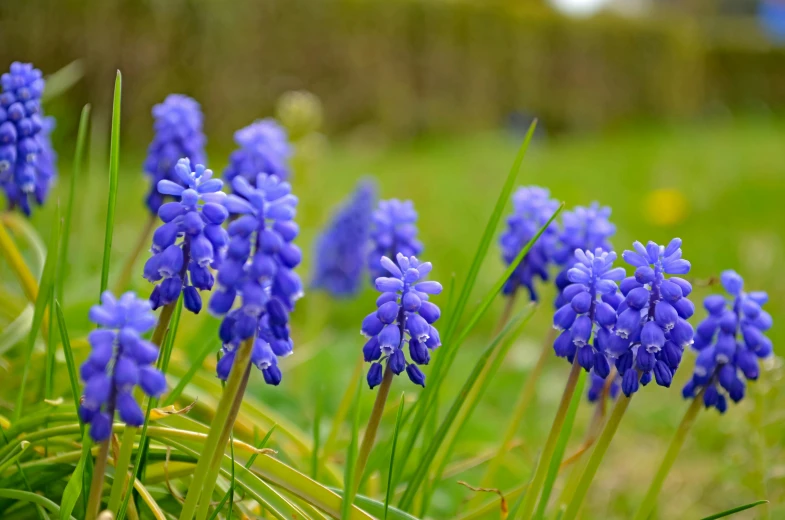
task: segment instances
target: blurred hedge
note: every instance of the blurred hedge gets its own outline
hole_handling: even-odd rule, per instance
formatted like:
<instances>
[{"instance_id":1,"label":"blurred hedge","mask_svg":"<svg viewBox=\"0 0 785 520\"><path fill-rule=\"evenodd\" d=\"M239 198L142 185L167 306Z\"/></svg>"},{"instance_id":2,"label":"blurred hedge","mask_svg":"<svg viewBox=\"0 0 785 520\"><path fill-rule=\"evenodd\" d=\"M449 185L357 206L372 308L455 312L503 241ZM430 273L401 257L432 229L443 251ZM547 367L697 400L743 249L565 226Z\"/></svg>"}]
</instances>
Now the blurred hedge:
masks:
<instances>
[{"instance_id":1,"label":"blurred hedge","mask_svg":"<svg viewBox=\"0 0 785 520\"><path fill-rule=\"evenodd\" d=\"M604 16L582 21L569 20L544 11L516 12L506 8L426 1L243 0L232 2L204 0L7 0L0 3L0 62L4 68L12 59L30 60L49 73L76 58L84 58L88 76L68 98L74 102L63 109L74 113L82 102L108 103L115 67L124 71L125 112L145 115L129 119L125 131L141 141L149 137L149 109L171 91L193 94L203 105L211 135L228 142L232 131L260 115L270 114L276 98L285 90L305 88L318 94L324 102L330 131L342 131L371 123L386 134L403 135L434 131L459 131L498 125L512 111L536 114L552 129L597 128L638 118L686 118L717 104L731 108L760 104L779 110L785 108L785 51L764 45L754 26L739 22L712 31L683 17L658 17L635 21ZM737 45L740 27L748 44Z\"/></svg>"}]
</instances>

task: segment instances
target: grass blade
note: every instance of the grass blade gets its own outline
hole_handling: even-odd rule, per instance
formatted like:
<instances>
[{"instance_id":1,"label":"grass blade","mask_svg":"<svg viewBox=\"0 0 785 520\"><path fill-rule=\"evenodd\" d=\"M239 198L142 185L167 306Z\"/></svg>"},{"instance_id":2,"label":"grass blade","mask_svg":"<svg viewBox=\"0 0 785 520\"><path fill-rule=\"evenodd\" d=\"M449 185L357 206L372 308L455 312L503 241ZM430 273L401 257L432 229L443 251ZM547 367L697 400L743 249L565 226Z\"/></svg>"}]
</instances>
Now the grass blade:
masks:
<instances>
[{"instance_id":1,"label":"grass blade","mask_svg":"<svg viewBox=\"0 0 785 520\"><path fill-rule=\"evenodd\" d=\"M359 425L360 405L360 395L361 384L357 384L353 404L353 410L352 431L351 440L348 449L345 469L343 498L341 508L341 520L347 520L350 516L356 490L355 482L356 462L358 454Z\"/></svg>"},{"instance_id":2,"label":"grass blade","mask_svg":"<svg viewBox=\"0 0 785 520\"><path fill-rule=\"evenodd\" d=\"M323 412L323 389L322 385L318 385L316 395L315 412L313 428L313 445L311 453L311 476L314 480L318 479L319 456L320 438L320 424Z\"/></svg>"},{"instance_id":3,"label":"grass blade","mask_svg":"<svg viewBox=\"0 0 785 520\"><path fill-rule=\"evenodd\" d=\"M394 463L398 437L401 424L401 420L403 415L405 394L402 392L396 419L395 428L393 433L392 446L388 476L388 484L385 498L383 520L387 520L390 503L392 494L395 484L393 477L394 473Z\"/></svg>"},{"instance_id":4,"label":"grass blade","mask_svg":"<svg viewBox=\"0 0 785 520\"><path fill-rule=\"evenodd\" d=\"M202 369L204 361L207 357L216 350L215 341L209 340L205 345L199 354L196 359L194 359L185 375L180 379L175 387L166 397L162 403L162 406L168 406L173 404L180 396L185 388L198 371Z\"/></svg>"},{"instance_id":5,"label":"grass blade","mask_svg":"<svg viewBox=\"0 0 785 520\"><path fill-rule=\"evenodd\" d=\"M65 520L69 518L82 492L84 471L87 459L90 455L91 443L88 435L85 431L83 435L82 454L73 473L69 479L62 495L61 504L60 519Z\"/></svg>"},{"instance_id":6,"label":"grass blade","mask_svg":"<svg viewBox=\"0 0 785 520\"><path fill-rule=\"evenodd\" d=\"M21 416L25 394L25 390L33 355L35 340L45 318L46 308L53 290L54 278L57 262L57 254L59 241L60 229L59 206L57 206L47 249L47 255L42 276L35 303L34 310L33 325L28 336L27 350L24 356L25 360L20 387L17 398L13 416L15 423Z\"/></svg>"},{"instance_id":7,"label":"grass blade","mask_svg":"<svg viewBox=\"0 0 785 520\"><path fill-rule=\"evenodd\" d=\"M85 68L83 64L82 60L78 59L71 62L50 75L46 77L46 85L42 97L42 101L46 102L64 93L76 84L84 75Z\"/></svg>"},{"instance_id":8,"label":"grass blade","mask_svg":"<svg viewBox=\"0 0 785 520\"><path fill-rule=\"evenodd\" d=\"M756 506L768 503L768 500L759 500L754 502L740 506L718 513L708 516L701 520L714 520L732 515L732 514L756 507Z\"/></svg>"},{"instance_id":9,"label":"grass blade","mask_svg":"<svg viewBox=\"0 0 785 520\"><path fill-rule=\"evenodd\" d=\"M32 492L9 489L0 489L0 498L8 498L14 500L32 503L38 507L42 507L57 514L60 513L60 507L54 502L47 498Z\"/></svg>"},{"instance_id":10,"label":"grass blade","mask_svg":"<svg viewBox=\"0 0 785 520\"><path fill-rule=\"evenodd\" d=\"M586 371L581 371L577 384L568 409L564 424L561 430L554 453L549 462L548 470L541 494L539 505L534 517L536 519L543 519L554 483L558 475L564 454L571 432L579 405L584 396L583 391L587 375Z\"/></svg>"},{"instance_id":11,"label":"grass blade","mask_svg":"<svg viewBox=\"0 0 785 520\"><path fill-rule=\"evenodd\" d=\"M101 294L107 289L113 236L114 221L118 186L120 141L121 104L122 86L122 75L118 69L116 76L113 103L110 150L109 187L105 234L100 289Z\"/></svg>"},{"instance_id":12,"label":"grass blade","mask_svg":"<svg viewBox=\"0 0 785 520\"><path fill-rule=\"evenodd\" d=\"M83 108L81 113L77 136L76 150L74 157L73 168L71 173L69 193L64 215L62 238L61 240L59 254L60 262L58 268L58 273L56 289L56 297L60 302L64 302L64 289L65 271L67 264L68 252L70 240L71 228L77 181L81 176L84 166L84 160L86 144L90 119L90 112L91 108L88 103Z\"/></svg>"},{"instance_id":13,"label":"grass blade","mask_svg":"<svg viewBox=\"0 0 785 520\"><path fill-rule=\"evenodd\" d=\"M481 374L493 356L499 354L494 360L500 364L507 349L512 344L511 340L502 344L503 340L514 327L518 333L531 315L532 307L528 307L506 325L494 339L476 363L458 395L453 402L449 411L431 440L426 451L421 455L417 468L412 476L399 504L400 509L408 510L413 503L415 495L427 476L432 464L450 429L464 404L468 401L474 387L479 381L483 389L490 381L481 381ZM473 409L482 394L481 390L473 403L468 405ZM507 346L497 351L498 345ZM491 375L492 370L486 374Z\"/></svg>"},{"instance_id":14,"label":"grass blade","mask_svg":"<svg viewBox=\"0 0 785 520\"><path fill-rule=\"evenodd\" d=\"M542 234L555 219L563 208L565 204L561 204L548 221L537 233L521 250L516 258L507 268L481 302L456 340L442 347L443 353L438 357L431 375L432 382L426 387L418 401L417 412L411 427L402 461L398 465L398 477L405 466L407 456L413 449L428 413L433 408L434 398L457 355L460 347L481 318L490 307L505 282Z\"/></svg>"},{"instance_id":15,"label":"grass blade","mask_svg":"<svg viewBox=\"0 0 785 520\"><path fill-rule=\"evenodd\" d=\"M55 300L55 309L61 340L63 346L64 354L69 377L69 381L76 411L78 417L81 425L83 426L79 412L79 404L81 393L79 389L78 374L65 321L63 314L62 308L58 300Z\"/></svg>"}]
</instances>

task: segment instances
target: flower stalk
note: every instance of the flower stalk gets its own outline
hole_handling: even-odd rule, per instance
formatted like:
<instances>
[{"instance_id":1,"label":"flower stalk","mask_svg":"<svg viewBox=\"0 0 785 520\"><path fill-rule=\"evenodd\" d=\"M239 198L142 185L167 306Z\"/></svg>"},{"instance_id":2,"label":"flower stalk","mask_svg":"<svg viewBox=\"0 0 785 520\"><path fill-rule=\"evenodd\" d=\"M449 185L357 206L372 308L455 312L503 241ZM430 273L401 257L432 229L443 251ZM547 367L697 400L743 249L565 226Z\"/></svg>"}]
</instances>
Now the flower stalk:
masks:
<instances>
[{"instance_id":1,"label":"flower stalk","mask_svg":"<svg viewBox=\"0 0 785 520\"><path fill-rule=\"evenodd\" d=\"M695 421L703 403L703 389L692 401L681 421L673 437L641 504L640 505L634 517L634 520L644 520L649 517L656 504L657 498L667 477L686 439L687 435Z\"/></svg>"},{"instance_id":2,"label":"flower stalk","mask_svg":"<svg viewBox=\"0 0 785 520\"><path fill-rule=\"evenodd\" d=\"M365 431L358 455L354 481L356 486L359 486L371 451L374 445L379 426L388 397L393 377L393 373L389 364L387 364L381 384L376 397L368 424Z\"/></svg>"},{"instance_id":3,"label":"flower stalk","mask_svg":"<svg viewBox=\"0 0 785 520\"><path fill-rule=\"evenodd\" d=\"M608 420L601 434L581 476L581 478L562 518L564 520L571 520L576 518L585 498L589 488L616 431L628 407L632 396L620 395Z\"/></svg>"},{"instance_id":4,"label":"flower stalk","mask_svg":"<svg viewBox=\"0 0 785 520\"><path fill-rule=\"evenodd\" d=\"M209 487L208 478L215 459L219 465L228 437L236 418L245 388L247 384L254 338L249 338L242 343L237 353L214 417L211 423L208 436L194 473L193 478L180 515L180 520L191 520L196 513L200 500L209 504L210 500L210 495L203 496L204 490Z\"/></svg>"},{"instance_id":5,"label":"flower stalk","mask_svg":"<svg viewBox=\"0 0 785 520\"><path fill-rule=\"evenodd\" d=\"M137 261L143 252L146 246L149 242L157 220L157 214L151 214L147 220L145 225L124 265L115 287L115 293L120 293L127 288Z\"/></svg>"}]
</instances>

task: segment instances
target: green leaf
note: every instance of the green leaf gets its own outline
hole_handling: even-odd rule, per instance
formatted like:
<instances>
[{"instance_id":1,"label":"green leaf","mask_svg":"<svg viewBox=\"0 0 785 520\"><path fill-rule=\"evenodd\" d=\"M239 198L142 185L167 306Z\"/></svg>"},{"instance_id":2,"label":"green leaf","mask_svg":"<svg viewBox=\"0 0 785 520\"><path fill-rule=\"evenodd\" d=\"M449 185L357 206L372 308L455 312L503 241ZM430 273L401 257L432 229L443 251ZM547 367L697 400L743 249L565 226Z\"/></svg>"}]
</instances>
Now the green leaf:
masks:
<instances>
[{"instance_id":1,"label":"green leaf","mask_svg":"<svg viewBox=\"0 0 785 520\"><path fill-rule=\"evenodd\" d=\"M90 112L91 108L88 103L83 108L81 113L77 136L76 149L74 157L73 167L70 178L70 185L67 204L65 209L62 236L59 253L60 260L58 268L58 273L56 289L56 296L59 301L64 302L64 296L65 271L67 266L68 252L70 241L72 219L75 202L75 195L77 187L77 181L80 177L84 167L84 160L87 136L90 119ZM47 83L47 92L49 87L49 83Z\"/></svg>"},{"instance_id":2,"label":"green leaf","mask_svg":"<svg viewBox=\"0 0 785 520\"><path fill-rule=\"evenodd\" d=\"M357 494L354 500L356 505L375 518L383 517L385 513L385 505L382 503L366 496ZM389 505L387 520L420 520L414 516L406 512ZM343 491L336 488L329 488L333 491L342 496Z\"/></svg>"},{"instance_id":3,"label":"green leaf","mask_svg":"<svg viewBox=\"0 0 785 520\"><path fill-rule=\"evenodd\" d=\"M110 264L118 185L120 144L121 101L122 89L122 75L118 69L116 76L113 103L110 149L109 183L108 202L106 221L100 291L101 295L107 290Z\"/></svg>"},{"instance_id":4,"label":"green leaf","mask_svg":"<svg viewBox=\"0 0 785 520\"><path fill-rule=\"evenodd\" d=\"M82 480L87 459L90 455L91 443L86 431L83 437L83 444L81 456L73 473L69 479L62 496L61 503L60 520L65 520L69 518L82 492Z\"/></svg>"},{"instance_id":5,"label":"green leaf","mask_svg":"<svg viewBox=\"0 0 785 520\"><path fill-rule=\"evenodd\" d=\"M85 68L83 64L82 60L78 59L71 62L52 74L46 77L46 85L42 97L42 101L46 102L62 94L74 86L84 75Z\"/></svg>"},{"instance_id":6,"label":"green leaf","mask_svg":"<svg viewBox=\"0 0 785 520\"><path fill-rule=\"evenodd\" d=\"M33 356L33 350L38 332L41 328L49 301L53 290L54 278L57 262L57 256L60 232L59 206L56 206L52 228L47 248L47 255L41 280L39 286L34 308L33 325L28 336L27 350L24 356L25 361L13 416L13 422L17 421L21 416L27 381Z\"/></svg>"},{"instance_id":7,"label":"green leaf","mask_svg":"<svg viewBox=\"0 0 785 520\"><path fill-rule=\"evenodd\" d=\"M394 478L394 467L396 447L403 414L405 393L401 392L401 396L392 440L392 445L389 469L388 474L388 481L387 490L385 496L383 520L387 520L393 490L395 486Z\"/></svg>"},{"instance_id":8,"label":"green leaf","mask_svg":"<svg viewBox=\"0 0 785 520\"><path fill-rule=\"evenodd\" d=\"M0 356L4 354L28 335L31 329L34 312L34 305L28 304L20 314L10 324L6 325L0 336Z\"/></svg>"},{"instance_id":9,"label":"green leaf","mask_svg":"<svg viewBox=\"0 0 785 520\"><path fill-rule=\"evenodd\" d=\"M318 480L319 457L320 437L320 425L323 412L324 401L323 396L323 386L318 384L315 397L315 408L313 426L313 446L311 452L311 476L314 480Z\"/></svg>"},{"instance_id":10,"label":"green leaf","mask_svg":"<svg viewBox=\"0 0 785 520\"><path fill-rule=\"evenodd\" d=\"M31 503L39 507L42 507L57 514L61 511L59 506L51 500L35 493L31 492L9 489L0 489L0 498L6 498L19 501Z\"/></svg>"},{"instance_id":11,"label":"green leaf","mask_svg":"<svg viewBox=\"0 0 785 520\"><path fill-rule=\"evenodd\" d=\"M701 520L713 520L729 516L738 512L753 508L759 505L765 504L769 502L768 500L759 500L754 502L740 506L718 513L708 516Z\"/></svg>"},{"instance_id":12,"label":"green leaf","mask_svg":"<svg viewBox=\"0 0 785 520\"><path fill-rule=\"evenodd\" d=\"M548 470L541 494L539 505L534 518L539 519L544 518L544 516L552 489L559 472L564 453L572 430L577 410L584 395L583 391L586 380L587 374L582 369L566 415L554 452L549 462Z\"/></svg>"},{"instance_id":13,"label":"green leaf","mask_svg":"<svg viewBox=\"0 0 785 520\"><path fill-rule=\"evenodd\" d=\"M178 381L175 387L166 397L162 403L162 406L168 406L173 404L180 396L185 388L191 381L198 371L202 369L204 361L211 353L215 352L216 349L214 340L209 340L204 346L202 350L189 366L188 370ZM203 323L210 323L206 321Z\"/></svg>"},{"instance_id":14,"label":"green leaf","mask_svg":"<svg viewBox=\"0 0 785 520\"><path fill-rule=\"evenodd\" d=\"M492 369L486 372L486 377L481 377L487 363L495 356L496 365L497 369L512 341L501 342L515 326L517 335L531 316L533 307L529 306L509 322L497 335L476 363L472 371L466 380L461 390L453 402L445 418L431 440L426 451L420 457L418 465L399 503L399 507L405 510L409 509L419 488L427 477L430 468L451 427L463 406L471 396L472 390L479 381L482 390L474 395L474 399L468 404L471 410L475 407L484 390L490 382L489 375L496 371ZM463 421L468 420L471 413L469 410ZM497 352L499 345L507 348L502 348Z\"/></svg>"},{"instance_id":15,"label":"green leaf","mask_svg":"<svg viewBox=\"0 0 785 520\"><path fill-rule=\"evenodd\" d=\"M55 299L55 308L57 321L60 333L61 340L63 347L64 355L68 372L70 385L77 418L79 418L80 425L83 425L79 411L79 403L81 395L78 380L79 377L74 359L70 341L62 309L59 301ZM84 427L82 429L84 434Z\"/></svg>"},{"instance_id":16,"label":"green leaf","mask_svg":"<svg viewBox=\"0 0 785 520\"><path fill-rule=\"evenodd\" d=\"M349 520L356 491L355 478L356 464L358 453L359 424L360 408L360 390L362 385L358 383L355 390L355 394L353 402L353 415L351 440L348 448L345 468L344 483L344 490L341 511L341 520Z\"/></svg>"}]
</instances>

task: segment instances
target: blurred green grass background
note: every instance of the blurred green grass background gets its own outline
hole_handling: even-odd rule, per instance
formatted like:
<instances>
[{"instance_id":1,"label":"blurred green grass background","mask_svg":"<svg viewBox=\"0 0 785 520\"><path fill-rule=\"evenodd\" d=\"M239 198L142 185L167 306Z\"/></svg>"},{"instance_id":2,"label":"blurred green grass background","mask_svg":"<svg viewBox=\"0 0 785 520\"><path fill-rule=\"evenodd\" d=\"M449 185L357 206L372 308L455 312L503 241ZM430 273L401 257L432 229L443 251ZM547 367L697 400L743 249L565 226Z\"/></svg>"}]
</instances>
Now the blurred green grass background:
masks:
<instances>
[{"instance_id":1,"label":"blurred green grass background","mask_svg":"<svg viewBox=\"0 0 785 520\"><path fill-rule=\"evenodd\" d=\"M707 282L728 267L741 272L750 288L767 290L772 297L768 307L776 322L771 334L777 356L782 356L783 279L779 275L783 261L783 198L785 194L785 155L782 150L785 121L770 118L722 119L694 124L634 127L595 136L541 137L533 143L519 176L519 183L545 186L569 207L595 200L611 206L618 231L612 242L621 251L635 240L665 241L680 235L695 280ZM411 198L417 207L425 257L434 263L433 277L444 282L464 275L520 140L519 136L490 132L461 137L433 138L390 145L374 145L341 138L328 141L307 170L297 172L292 183L301 203L298 217L305 260L300 273L308 282L313 239L331 212L362 176L373 175L379 180L381 197ZM771 499L771 518L785 516L785 459L782 452L785 421L781 359L771 360L760 382L750 384L749 397L722 417L713 412L702 413L662 493L660 518L694 518L762 497ZM354 300L336 301L309 290L293 315L296 354L284 361L284 381L280 388L265 387L256 377L251 392L308 432L312 429L317 397L323 398L322 435L326 433L364 339L358 334L360 319L373 307L374 293L368 288ZM679 391L692 369L694 357L689 351L671 389L653 386L637 395L589 495L585 518L625 518L633 513L686 406ZM89 174L80 181L66 290L66 315L72 337L80 337L89 330L85 314L98 292L107 181L102 141L95 137ZM547 286L534 319L516 343L460 439L451 460L454 464L486 454L497 445L511 410L549 328L553 291ZM495 485L505 491L527 480L550 424L568 370L565 362L552 358L539 384L536 404L528 411L518 438L520 443L511 453ZM123 149L110 287L115 280L147 217L142 201L148 184L141 172L142 150ZM489 339L503 304L498 301L460 353L439 403L447 407ZM472 494L455 481L479 482L482 465L453 475L450 469L434 494L432 518L455 518ZM187 353L178 362L187 364L208 341L220 346L212 334L219 322L205 314L184 319L175 349ZM494 246L479 276L475 299L488 290L503 268ZM568 454L579 444L593 407L583 403ZM209 164L219 172L226 163L229 150L209 149ZM53 205L35 214L33 225L46 235ZM140 276L144 257L139 261L131 285L143 295L151 288ZM419 388L398 377L392 391L414 397ZM374 393L364 389L362 397L367 417ZM56 194L61 197L69 175L65 166ZM712 289L703 286L695 291L696 303ZM389 432L394 417L387 417L383 427ZM745 516L756 519L762 512L754 510ZM348 430L344 430L341 442L348 442Z\"/></svg>"}]
</instances>

